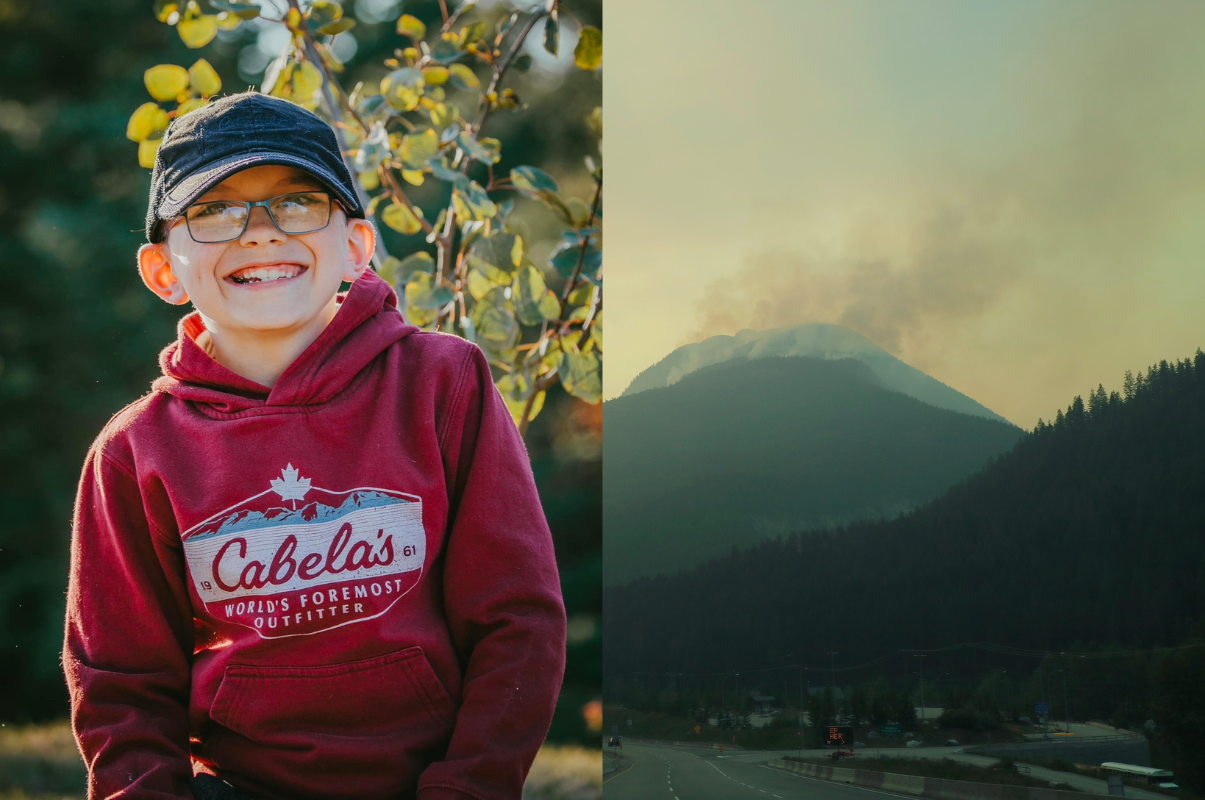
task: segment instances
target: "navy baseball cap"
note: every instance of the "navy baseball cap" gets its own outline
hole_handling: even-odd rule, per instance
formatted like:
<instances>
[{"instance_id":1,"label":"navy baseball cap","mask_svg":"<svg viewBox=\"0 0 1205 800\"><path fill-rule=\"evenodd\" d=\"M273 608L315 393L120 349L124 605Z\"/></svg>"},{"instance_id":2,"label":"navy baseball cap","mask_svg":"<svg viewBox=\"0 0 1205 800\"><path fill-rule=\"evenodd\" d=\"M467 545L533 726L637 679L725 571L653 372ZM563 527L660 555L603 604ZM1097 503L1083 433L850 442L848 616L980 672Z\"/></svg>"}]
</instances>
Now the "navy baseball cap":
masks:
<instances>
[{"instance_id":1,"label":"navy baseball cap","mask_svg":"<svg viewBox=\"0 0 1205 800\"><path fill-rule=\"evenodd\" d=\"M185 208L214 186L236 172L259 165L281 165L297 167L315 176L346 208L350 217L365 217L332 128L318 116L292 102L251 91L220 98L171 122L159 147L153 169L146 221L146 235L149 242L163 241L165 222L182 214Z\"/></svg>"}]
</instances>

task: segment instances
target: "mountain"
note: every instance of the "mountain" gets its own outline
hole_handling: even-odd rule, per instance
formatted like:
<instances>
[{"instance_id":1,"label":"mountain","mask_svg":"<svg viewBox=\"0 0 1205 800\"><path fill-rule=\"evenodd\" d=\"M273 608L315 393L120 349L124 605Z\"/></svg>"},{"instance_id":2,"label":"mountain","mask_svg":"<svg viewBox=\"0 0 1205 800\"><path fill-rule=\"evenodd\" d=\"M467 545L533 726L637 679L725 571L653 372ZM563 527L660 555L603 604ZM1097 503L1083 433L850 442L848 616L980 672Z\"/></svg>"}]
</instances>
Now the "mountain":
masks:
<instances>
[{"instance_id":1,"label":"mountain","mask_svg":"<svg viewBox=\"0 0 1205 800\"><path fill-rule=\"evenodd\" d=\"M604 577L608 584L684 569L771 536L862 519L894 517L933 498L1014 445L1024 432L1005 422L939 408L889 388L871 365L859 359L783 357L732 360L695 369L669 385L626 395L607 402L604 408Z\"/></svg>"},{"instance_id":2,"label":"mountain","mask_svg":"<svg viewBox=\"0 0 1205 800\"><path fill-rule=\"evenodd\" d=\"M742 330L734 336L720 335L678 348L659 362L640 373L620 396L627 396L672 385L687 375L704 367L733 360L791 356L834 360L850 358L866 363L884 388L907 395L935 407L1006 422L1004 418L941 382L899 360L859 333L839 325L814 323L763 331Z\"/></svg>"},{"instance_id":3,"label":"mountain","mask_svg":"<svg viewBox=\"0 0 1205 800\"><path fill-rule=\"evenodd\" d=\"M839 651L841 664L862 664L904 648L944 648L964 642L987 642L1008 652L1179 646L1205 618L1205 356L1198 350L1194 359L1158 365L1134 378L1127 374L1124 395L1099 388L1020 441L1007 454L925 506L893 521L855 523L826 532L801 533L750 545L681 574L641 580L605 591L606 673L721 672L796 662L829 666L825 651ZM951 656L933 651L924 668L956 669ZM1080 693L1098 689L1108 695L1119 687L1084 683L1071 686ZM916 667L906 653L888 666L900 672ZM991 655L975 665L980 675L1003 656ZM673 388L689 389L689 377Z\"/></svg>"}]
</instances>

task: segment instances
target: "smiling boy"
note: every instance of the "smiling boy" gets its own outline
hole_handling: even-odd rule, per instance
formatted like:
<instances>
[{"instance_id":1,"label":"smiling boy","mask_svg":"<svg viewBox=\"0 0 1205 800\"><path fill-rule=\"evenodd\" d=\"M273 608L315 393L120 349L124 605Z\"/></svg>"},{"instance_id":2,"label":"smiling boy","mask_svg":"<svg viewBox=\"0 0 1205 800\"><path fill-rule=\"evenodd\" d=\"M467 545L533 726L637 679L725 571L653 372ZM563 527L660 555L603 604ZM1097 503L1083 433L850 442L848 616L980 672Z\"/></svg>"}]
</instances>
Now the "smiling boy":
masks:
<instances>
[{"instance_id":1,"label":"smiling boy","mask_svg":"<svg viewBox=\"0 0 1205 800\"><path fill-rule=\"evenodd\" d=\"M177 340L163 350L153 391L116 414L89 448L74 514L64 659L75 733L89 770L89 797L184 798L219 790L257 798L516 798L549 725L563 673L565 622L552 546L524 449L479 349L455 336L422 332L402 320L394 291L368 268L375 241L328 125L286 101L249 93L221 99L172 123L155 164L139 270L146 287L169 303L196 307L179 322Z\"/></svg>"}]
</instances>

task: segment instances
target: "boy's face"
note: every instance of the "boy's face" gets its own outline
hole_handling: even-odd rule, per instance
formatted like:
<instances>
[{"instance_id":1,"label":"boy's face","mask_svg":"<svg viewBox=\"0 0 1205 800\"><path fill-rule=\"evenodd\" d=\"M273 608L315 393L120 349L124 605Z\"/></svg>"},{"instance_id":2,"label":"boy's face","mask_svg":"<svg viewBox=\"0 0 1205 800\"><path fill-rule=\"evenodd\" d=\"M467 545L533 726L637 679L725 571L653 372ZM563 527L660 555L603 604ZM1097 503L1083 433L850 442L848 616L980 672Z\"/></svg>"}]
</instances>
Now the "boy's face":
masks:
<instances>
[{"instance_id":1,"label":"boy's face","mask_svg":"<svg viewBox=\"0 0 1205 800\"><path fill-rule=\"evenodd\" d=\"M273 223L265 207L253 208L242 235L232 241L202 244L193 240L183 217L170 221L164 242L140 247L139 264L144 283L156 294L175 305L192 301L211 330L289 334L302 329L328 312L342 281L355 281L367 269L376 238L371 225L360 219L349 218L333 200L330 221L324 229L304 234L284 234ZM328 191L306 171L286 166L269 165L250 168L234 174L199 198L196 202L264 200L290 192ZM248 281L249 275L262 278Z\"/></svg>"}]
</instances>

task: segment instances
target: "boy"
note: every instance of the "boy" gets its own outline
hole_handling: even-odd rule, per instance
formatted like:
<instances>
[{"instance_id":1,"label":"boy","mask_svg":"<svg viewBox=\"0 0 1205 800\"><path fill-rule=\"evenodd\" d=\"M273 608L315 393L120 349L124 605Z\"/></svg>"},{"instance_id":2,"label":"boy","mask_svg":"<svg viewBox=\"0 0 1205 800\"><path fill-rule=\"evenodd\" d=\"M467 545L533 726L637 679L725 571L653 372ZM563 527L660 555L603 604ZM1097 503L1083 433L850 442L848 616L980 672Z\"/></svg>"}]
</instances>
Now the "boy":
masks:
<instances>
[{"instance_id":1,"label":"boy","mask_svg":"<svg viewBox=\"0 0 1205 800\"><path fill-rule=\"evenodd\" d=\"M286 101L248 92L220 99L171 123L156 158L139 270L149 289L171 304L195 304L160 357L161 372L150 393L118 413L99 435L87 455L75 510L64 657L75 734L89 769L89 797L184 798L218 791L258 798L516 798L549 725L563 673L565 621L552 545L524 449L478 348L454 336L422 332L402 321L394 291L368 268L375 241L329 127L318 117Z\"/></svg>"}]
</instances>

